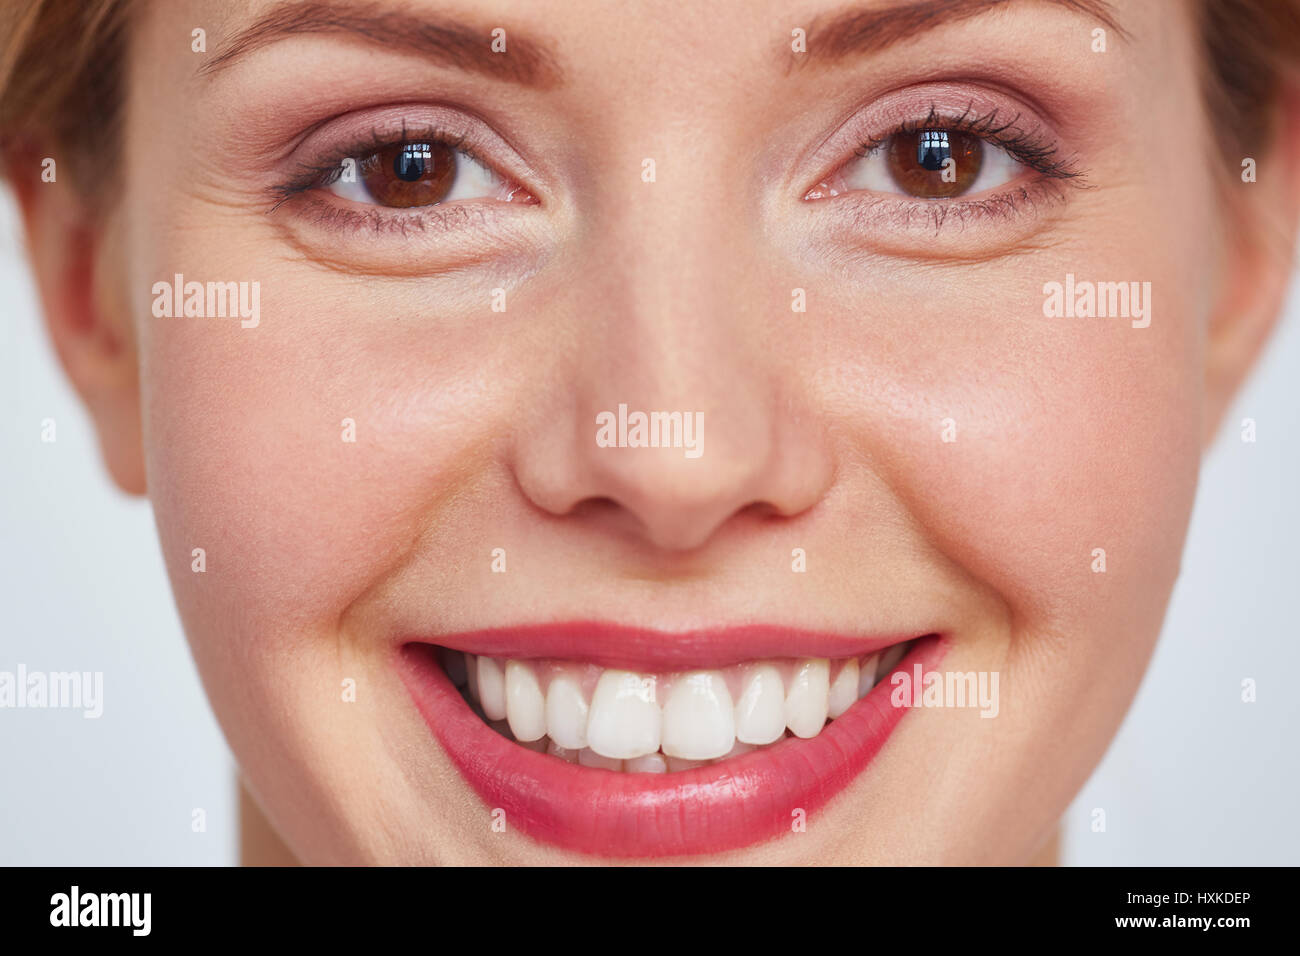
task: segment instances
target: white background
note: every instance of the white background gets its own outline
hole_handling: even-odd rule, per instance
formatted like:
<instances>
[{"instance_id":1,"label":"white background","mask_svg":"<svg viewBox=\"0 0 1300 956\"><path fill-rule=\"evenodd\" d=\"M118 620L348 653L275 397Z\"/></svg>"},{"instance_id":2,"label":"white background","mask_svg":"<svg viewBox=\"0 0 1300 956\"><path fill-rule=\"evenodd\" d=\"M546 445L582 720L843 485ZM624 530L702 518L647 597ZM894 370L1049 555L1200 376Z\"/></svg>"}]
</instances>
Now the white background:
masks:
<instances>
[{"instance_id":1,"label":"white background","mask_svg":"<svg viewBox=\"0 0 1300 956\"><path fill-rule=\"evenodd\" d=\"M26 269L10 196L0 192L0 607L0 670L103 671L105 711L97 721L61 710L0 710L0 865L233 864L237 842L233 762L203 696L170 594L148 505L115 492L99 461L94 436L47 343ZM1300 523L1300 321L1294 301L1262 366L1241 396L1205 466L1181 576L1159 646L1135 705L1102 764L1064 817L1065 862L1076 864L1300 864L1296 793L1300 775L1300 694L1286 682L1300 674L1300 631L1290 602L1296 596ZM1258 422L1257 443L1241 443L1238 424L1246 416ZM1241 680L1257 681L1258 702L1241 703ZM56 420L57 442L40 442L41 421ZM1093 808L1105 810L1105 833L1092 832ZM192 831L194 809L206 811L206 833Z\"/></svg>"}]
</instances>

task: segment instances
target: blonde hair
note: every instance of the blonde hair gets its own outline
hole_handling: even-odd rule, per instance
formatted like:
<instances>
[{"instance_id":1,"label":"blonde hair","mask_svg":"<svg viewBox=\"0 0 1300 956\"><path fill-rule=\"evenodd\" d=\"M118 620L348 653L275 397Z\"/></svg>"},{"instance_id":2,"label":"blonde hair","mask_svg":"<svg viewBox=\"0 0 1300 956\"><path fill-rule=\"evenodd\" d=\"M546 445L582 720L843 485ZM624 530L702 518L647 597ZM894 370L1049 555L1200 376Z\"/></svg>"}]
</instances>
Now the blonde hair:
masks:
<instances>
[{"instance_id":1,"label":"blonde hair","mask_svg":"<svg viewBox=\"0 0 1300 956\"><path fill-rule=\"evenodd\" d=\"M116 168L122 107L122 66L125 55L127 26L136 0L0 0L0 164L40 142L43 148L53 148L71 168L72 179L90 199L105 194L104 178Z\"/></svg>"}]
</instances>

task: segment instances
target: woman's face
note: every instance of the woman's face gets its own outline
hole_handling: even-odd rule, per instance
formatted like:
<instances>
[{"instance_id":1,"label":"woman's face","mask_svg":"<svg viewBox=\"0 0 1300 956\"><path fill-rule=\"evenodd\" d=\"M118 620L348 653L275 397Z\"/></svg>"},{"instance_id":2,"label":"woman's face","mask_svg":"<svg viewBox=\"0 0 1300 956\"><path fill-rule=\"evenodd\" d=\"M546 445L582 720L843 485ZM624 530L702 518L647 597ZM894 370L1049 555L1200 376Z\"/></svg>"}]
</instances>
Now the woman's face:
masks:
<instances>
[{"instance_id":1,"label":"woman's face","mask_svg":"<svg viewBox=\"0 0 1300 956\"><path fill-rule=\"evenodd\" d=\"M1027 0L984 12L981 3L718 2L694 5L424 0L307 4L151 3L133 28L126 93L124 182L113 231L138 344L147 482L179 608L208 692L250 788L294 852L307 862L527 862L693 856L740 862L1015 862L1035 853L1105 749L1145 670L1176 573L1206 424L1207 329L1222 279L1210 125L1202 113L1194 23L1183 5L1115 4L1118 31L1079 3ZM484 712L509 693L513 727L564 725L615 760L655 741L682 754L717 752L738 707L807 727L763 749L671 773L605 769L526 748L485 727L434 664L433 644L479 654ZM900 669L978 674L998 688L996 707L895 707L888 681L817 733L843 663L916 638ZM246 318L165 315L176 274L186 282L246 283ZM620 443L619 411L677 411L698 428L672 448ZM1078 315L1084 283L1123 283L1136 294L1122 315ZM1079 306L1052 315L1051 282Z\"/></svg>"}]
</instances>

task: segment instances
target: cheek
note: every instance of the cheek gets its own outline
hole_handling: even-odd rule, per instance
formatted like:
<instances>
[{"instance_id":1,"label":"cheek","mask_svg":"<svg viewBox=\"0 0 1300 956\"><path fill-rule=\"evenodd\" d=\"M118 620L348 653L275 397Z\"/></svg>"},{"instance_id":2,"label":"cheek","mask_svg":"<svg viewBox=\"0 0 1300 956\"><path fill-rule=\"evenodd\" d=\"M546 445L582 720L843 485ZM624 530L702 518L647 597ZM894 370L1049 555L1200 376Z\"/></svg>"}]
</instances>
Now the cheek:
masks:
<instances>
[{"instance_id":1,"label":"cheek","mask_svg":"<svg viewBox=\"0 0 1300 956\"><path fill-rule=\"evenodd\" d=\"M178 248L155 258L157 275L198 269L222 277L261 276L261 323L253 330L221 318L153 319L144 338L149 487L169 565L188 565L193 548L206 549L207 573L173 575L182 610L191 607L207 623L235 618L249 640L335 629L349 603L407 554L442 497L454 495L469 464L486 451L493 425L482 372L445 326L436 338L431 324L384 303L382 292L359 293L252 262L221 261L214 249Z\"/></svg>"},{"instance_id":2,"label":"cheek","mask_svg":"<svg viewBox=\"0 0 1300 956\"><path fill-rule=\"evenodd\" d=\"M1135 665L1150 650L1173 578L1194 494L1199 457L1203 299L1181 280L1188 272L1175 258L1154 257L1140 233L1121 244L1101 235L1090 245L1076 243L1068 254L1037 254L1029 267L1001 268L971 279L965 268L921 281L914 274L876 283L875 295L841 309L849 335L829 336L819 359L828 407L835 409L867 458L937 547L1004 600L1018 631L1061 634L1096 661L1096 642L1127 636ZM1135 329L1129 317L1046 317L1044 283L1065 281L1068 272L1082 281L1150 283L1151 326Z\"/></svg>"},{"instance_id":3,"label":"cheek","mask_svg":"<svg viewBox=\"0 0 1300 956\"><path fill-rule=\"evenodd\" d=\"M1125 318L1040 318L1051 330L1034 344L951 352L952 367L972 370L958 386L935 383L929 394L932 416L948 420L931 424L929 446L917 454L914 482L934 533L946 539L946 551L993 586L1027 626L1072 623L1067 634L1102 634L1116 615L1137 616L1154 626L1172 578L1195 485L1200 424L1194 356L1175 327L1189 321L1192 306L1158 296L1165 321L1160 329L1132 329ZM1090 275L1120 277L1125 273L1103 269Z\"/></svg>"}]
</instances>

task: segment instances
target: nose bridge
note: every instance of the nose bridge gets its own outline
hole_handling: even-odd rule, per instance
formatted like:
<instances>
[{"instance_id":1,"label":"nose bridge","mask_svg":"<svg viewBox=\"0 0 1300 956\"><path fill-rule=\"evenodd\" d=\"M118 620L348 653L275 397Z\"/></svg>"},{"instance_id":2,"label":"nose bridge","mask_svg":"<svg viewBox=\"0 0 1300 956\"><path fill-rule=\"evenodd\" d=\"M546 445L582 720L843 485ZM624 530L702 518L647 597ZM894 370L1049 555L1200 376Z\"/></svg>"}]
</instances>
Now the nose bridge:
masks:
<instances>
[{"instance_id":1,"label":"nose bridge","mask_svg":"<svg viewBox=\"0 0 1300 956\"><path fill-rule=\"evenodd\" d=\"M577 339L567 377L573 418L566 431L529 437L531 461L521 462L521 486L537 503L556 514L610 514L610 509L579 509L583 501L612 502L623 517L631 515L645 540L664 550L686 550L702 545L728 518L756 504L790 515L815 502L828 471L808 447L816 438L797 426L782 358L761 347L769 338L764 329L784 303L761 301L769 284L753 281L762 252L754 237L763 234L748 213L757 200L724 194L728 149L722 123L684 128L666 121L656 134L644 114L634 129L620 129L610 143L654 143L645 149L620 144L609 152L584 213L591 221L574 267L573 305L580 313L569 318Z\"/></svg>"},{"instance_id":2,"label":"nose bridge","mask_svg":"<svg viewBox=\"0 0 1300 956\"><path fill-rule=\"evenodd\" d=\"M726 142L703 129L669 131L658 154L637 158L641 174L634 183L616 183L600 199L603 267L620 281L620 325L650 346L666 335L689 340L704 349L736 344L734 332L742 314L744 284L739 281L745 269L746 237L754 235L743 200L724 198L722 187L728 162Z\"/></svg>"},{"instance_id":3,"label":"nose bridge","mask_svg":"<svg viewBox=\"0 0 1300 956\"><path fill-rule=\"evenodd\" d=\"M591 475L610 497L636 514L648 530L665 540L687 545L745 505L763 498L762 477L771 466L776 425L769 413L775 390L762 356L750 353L744 323L758 321L761 310L746 300L745 243L734 233L743 227L744 215L718 215L717 186L698 170L722 168L721 146L705 136L684 136L667 141L663 157L653 157L654 167L639 162L642 177L605 215L602 271L615 279L608 311L596 330L583 395L589 422L607 425L589 450Z\"/></svg>"}]
</instances>

